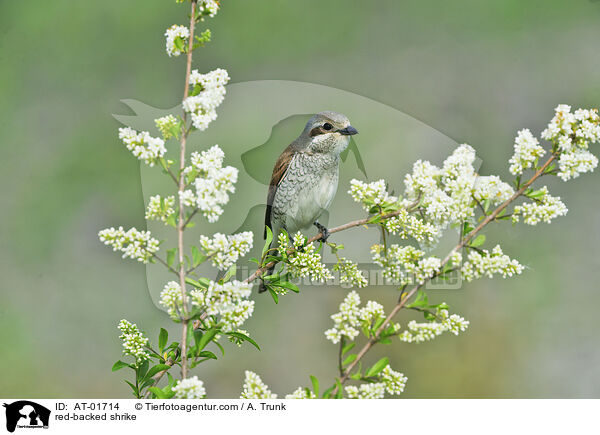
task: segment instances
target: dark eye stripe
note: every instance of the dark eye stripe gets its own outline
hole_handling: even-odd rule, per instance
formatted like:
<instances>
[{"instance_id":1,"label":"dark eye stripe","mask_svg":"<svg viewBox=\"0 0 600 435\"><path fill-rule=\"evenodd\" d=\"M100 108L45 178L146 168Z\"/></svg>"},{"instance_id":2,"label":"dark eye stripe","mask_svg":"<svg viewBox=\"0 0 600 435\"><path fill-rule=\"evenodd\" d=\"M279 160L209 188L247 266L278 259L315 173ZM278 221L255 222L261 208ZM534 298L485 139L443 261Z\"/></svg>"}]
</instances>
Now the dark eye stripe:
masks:
<instances>
[{"instance_id":1,"label":"dark eye stripe","mask_svg":"<svg viewBox=\"0 0 600 435\"><path fill-rule=\"evenodd\" d=\"M310 132L310 136L312 137L326 133L328 132L322 130L321 127L314 127Z\"/></svg>"}]
</instances>

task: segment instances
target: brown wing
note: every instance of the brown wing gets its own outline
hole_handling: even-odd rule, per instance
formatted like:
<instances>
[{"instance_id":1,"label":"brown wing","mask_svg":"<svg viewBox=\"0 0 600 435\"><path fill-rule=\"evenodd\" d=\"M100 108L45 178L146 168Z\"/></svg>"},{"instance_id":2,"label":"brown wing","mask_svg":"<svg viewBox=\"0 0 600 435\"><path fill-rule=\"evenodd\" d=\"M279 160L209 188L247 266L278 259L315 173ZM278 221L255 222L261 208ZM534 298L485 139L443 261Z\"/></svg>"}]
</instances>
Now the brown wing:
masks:
<instances>
[{"instance_id":1,"label":"brown wing","mask_svg":"<svg viewBox=\"0 0 600 435\"><path fill-rule=\"evenodd\" d=\"M284 178L291 161L292 161L295 151L291 145L284 150L275 163L269 187L265 217L265 225L272 229L271 215L272 207L277 188ZM264 234L264 238L266 238L267 233L265 227Z\"/></svg>"}]
</instances>

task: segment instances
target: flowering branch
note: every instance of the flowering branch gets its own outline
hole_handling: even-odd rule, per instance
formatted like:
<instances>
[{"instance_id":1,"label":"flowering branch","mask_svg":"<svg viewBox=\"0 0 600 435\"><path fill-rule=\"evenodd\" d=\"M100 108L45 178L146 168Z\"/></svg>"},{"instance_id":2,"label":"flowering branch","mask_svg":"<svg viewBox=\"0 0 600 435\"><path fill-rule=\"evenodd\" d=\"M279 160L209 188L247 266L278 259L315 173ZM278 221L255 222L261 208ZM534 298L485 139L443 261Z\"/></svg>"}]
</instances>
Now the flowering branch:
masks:
<instances>
[{"instance_id":1,"label":"flowering branch","mask_svg":"<svg viewBox=\"0 0 600 435\"><path fill-rule=\"evenodd\" d=\"M184 200L181 194L185 189L185 183L184 170L186 166L186 144L188 132L185 128L187 120L187 114L185 110L183 113L183 122L181 139L180 144L180 160L178 184L180 193L179 198L179 212L177 229L179 262L179 279L181 291L182 305L183 310L181 347L182 355L182 378L186 379L188 370L187 353L187 332L189 320L188 305L186 286L186 274L184 258L184 247L183 234L187 223L184 212L185 208ZM195 24L196 18L196 0L192 0L191 5L190 24L189 28L190 34L188 44L184 92L183 97L184 101L189 97L189 79L191 70Z\"/></svg>"}]
</instances>

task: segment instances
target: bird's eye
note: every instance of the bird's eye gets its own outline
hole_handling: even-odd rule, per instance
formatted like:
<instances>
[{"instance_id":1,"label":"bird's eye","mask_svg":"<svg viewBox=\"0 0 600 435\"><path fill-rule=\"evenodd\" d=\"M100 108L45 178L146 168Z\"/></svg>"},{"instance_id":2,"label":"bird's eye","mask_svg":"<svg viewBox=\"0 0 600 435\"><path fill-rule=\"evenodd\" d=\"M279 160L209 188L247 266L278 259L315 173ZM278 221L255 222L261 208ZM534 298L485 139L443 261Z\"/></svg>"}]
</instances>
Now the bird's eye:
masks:
<instances>
[{"instance_id":1,"label":"bird's eye","mask_svg":"<svg viewBox=\"0 0 600 435\"><path fill-rule=\"evenodd\" d=\"M326 123L323 125L323 129L328 131L332 129L333 127L330 123Z\"/></svg>"}]
</instances>

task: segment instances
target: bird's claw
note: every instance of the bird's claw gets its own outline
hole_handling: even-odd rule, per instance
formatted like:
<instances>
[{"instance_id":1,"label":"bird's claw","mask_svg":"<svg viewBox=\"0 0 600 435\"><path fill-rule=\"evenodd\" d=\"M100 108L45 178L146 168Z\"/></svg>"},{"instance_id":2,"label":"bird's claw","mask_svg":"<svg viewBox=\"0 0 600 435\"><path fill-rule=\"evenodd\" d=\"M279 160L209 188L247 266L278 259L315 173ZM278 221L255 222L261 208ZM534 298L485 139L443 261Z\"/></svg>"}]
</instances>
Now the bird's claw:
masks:
<instances>
[{"instance_id":1,"label":"bird's claw","mask_svg":"<svg viewBox=\"0 0 600 435\"><path fill-rule=\"evenodd\" d=\"M318 240L325 243L327 240L330 234L328 229L317 221L315 221L314 224L320 232L321 234L321 238Z\"/></svg>"}]
</instances>

